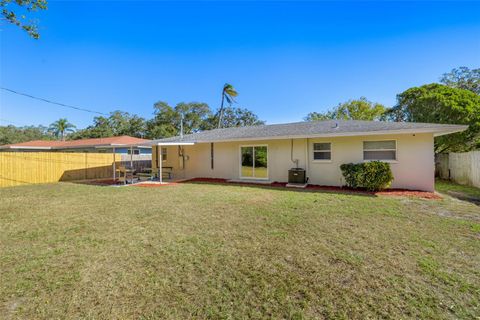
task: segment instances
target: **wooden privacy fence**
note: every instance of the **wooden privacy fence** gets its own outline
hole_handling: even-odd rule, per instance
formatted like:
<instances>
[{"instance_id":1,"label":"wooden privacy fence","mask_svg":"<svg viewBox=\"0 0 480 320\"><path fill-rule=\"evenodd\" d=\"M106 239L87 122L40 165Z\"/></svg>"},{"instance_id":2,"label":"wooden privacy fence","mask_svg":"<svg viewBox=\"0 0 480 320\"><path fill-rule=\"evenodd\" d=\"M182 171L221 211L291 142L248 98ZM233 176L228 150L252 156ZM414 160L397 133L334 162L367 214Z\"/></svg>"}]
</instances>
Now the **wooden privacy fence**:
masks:
<instances>
[{"instance_id":1,"label":"wooden privacy fence","mask_svg":"<svg viewBox=\"0 0 480 320\"><path fill-rule=\"evenodd\" d=\"M480 151L470 151L472 152L460 153L453 153L436 155L436 166L437 176L443 179L448 179L460 184L469 185L477 187L480 187Z\"/></svg>"},{"instance_id":2,"label":"wooden privacy fence","mask_svg":"<svg viewBox=\"0 0 480 320\"><path fill-rule=\"evenodd\" d=\"M68 181L90 179L111 178L113 174L113 161L120 161L120 156L109 153L78 153L56 152L0 152L0 187L15 186L24 184L47 183L62 181Z\"/></svg>"}]
</instances>

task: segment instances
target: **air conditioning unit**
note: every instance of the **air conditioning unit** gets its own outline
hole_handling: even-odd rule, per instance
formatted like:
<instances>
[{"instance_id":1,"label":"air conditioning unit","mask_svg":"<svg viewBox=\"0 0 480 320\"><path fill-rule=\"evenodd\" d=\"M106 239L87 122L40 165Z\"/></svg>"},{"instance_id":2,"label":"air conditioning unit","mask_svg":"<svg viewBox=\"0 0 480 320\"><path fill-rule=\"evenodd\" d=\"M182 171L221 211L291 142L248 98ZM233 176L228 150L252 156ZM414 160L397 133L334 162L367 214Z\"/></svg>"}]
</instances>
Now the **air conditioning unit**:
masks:
<instances>
[{"instance_id":1,"label":"air conditioning unit","mask_svg":"<svg viewBox=\"0 0 480 320\"><path fill-rule=\"evenodd\" d=\"M305 169L301 168L291 168L288 172L288 183L291 184L305 184L306 182L306 173Z\"/></svg>"}]
</instances>

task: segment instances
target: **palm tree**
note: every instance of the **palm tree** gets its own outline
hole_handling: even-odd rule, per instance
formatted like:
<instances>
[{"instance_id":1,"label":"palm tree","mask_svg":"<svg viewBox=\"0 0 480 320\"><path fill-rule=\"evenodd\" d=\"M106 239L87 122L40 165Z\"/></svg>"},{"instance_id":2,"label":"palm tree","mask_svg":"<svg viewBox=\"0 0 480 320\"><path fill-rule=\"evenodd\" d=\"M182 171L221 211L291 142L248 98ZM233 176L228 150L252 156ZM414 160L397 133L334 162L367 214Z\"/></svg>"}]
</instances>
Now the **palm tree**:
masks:
<instances>
[{"instance_id":1,"label":"palm tree","mask_svg":"<svg viewBox=\"0 0 480 320\"><path fill-rule=\"evenodd\" d=\"M65 118L61 118L53 123L49 126L49 131L54 133L53 134L57 137L61 137L61 141L65 141L65 137L67 132L74 132L76 127L76 126L68 122L69 121Z\"/></svg>"},{"instance_id":2,"label":"palm tree","mask_svg":"<svg viewBox=\"0 0 480 320\"><path fill-rule=\"evenodd\" d=\"M222 97L221 106L218 113L219 113L218 120L218 128L220 128L224 110L224 105L225 99L230 106L234 101L235 103L234 96L235 98L238 94L238 93L233 86L227 83L226 83L223 88L222 93Z\"/></svg>"}]
</instances>

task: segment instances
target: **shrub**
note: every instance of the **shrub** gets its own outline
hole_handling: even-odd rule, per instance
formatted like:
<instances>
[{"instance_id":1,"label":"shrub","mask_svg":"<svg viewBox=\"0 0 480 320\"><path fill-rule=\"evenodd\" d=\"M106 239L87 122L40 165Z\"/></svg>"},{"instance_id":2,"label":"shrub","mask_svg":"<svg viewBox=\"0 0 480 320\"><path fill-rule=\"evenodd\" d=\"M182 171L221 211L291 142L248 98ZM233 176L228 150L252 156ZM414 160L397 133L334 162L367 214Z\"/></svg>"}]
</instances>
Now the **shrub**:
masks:
<instances>
[{"instance_id":1,"label":"shrub","mask_svg":"<svg viewBox=\"0 0 480 320\"><path fill-rule=\"evenodd\" d=\"M364 188L370 191L376 191L384 189L390 186L393 179L393 175L390 168L390 164L388 163L377 161L368 162L355 164L354 163L342 164L340 168L345 179L347 186L354 188Z\"/></svg>"}]
</instances>

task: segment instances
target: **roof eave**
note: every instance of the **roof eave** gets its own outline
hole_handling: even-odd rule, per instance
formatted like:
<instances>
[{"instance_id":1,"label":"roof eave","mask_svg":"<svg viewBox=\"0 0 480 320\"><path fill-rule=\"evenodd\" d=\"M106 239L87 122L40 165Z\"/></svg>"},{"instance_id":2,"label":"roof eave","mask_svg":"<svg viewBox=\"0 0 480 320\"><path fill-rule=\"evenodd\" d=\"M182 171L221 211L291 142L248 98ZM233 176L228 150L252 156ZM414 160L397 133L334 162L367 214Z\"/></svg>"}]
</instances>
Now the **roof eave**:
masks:
<instances>
[{"instance_id":1,"label":"roof eave","mask_svg":"<svg viewBox=\"0 0 480 320\"><path fill-rule=\"evenodd\" d=\"M467 125L461 125L453 127L451 129L447 130L445 129L437 132L433 132L435 137L450 134L461 132L467 130L469 126Z\"/></svg>"},{"instance_id":2,"label":"roof eave","mask_svg":"<svg viewBox=\"0 0 480 320\"><path fill-rule=\"evenodd\" d=\"M158 141L154 141L152 145L192 145L196 143L228 142L245 141L273 140L296 139L317 138L340 137L366 136L379 135L413 134L431 133L435 136L438 136L465 131L469 126L461 126L453 126L448 128L429 128L409 129L387 130L356 132L348 132L316 134L300 135L273 136L253 137L243 137L227 139L197 139L186 142L187 141L170 141L166 142Z\"/></svg>"}]
</instances>

